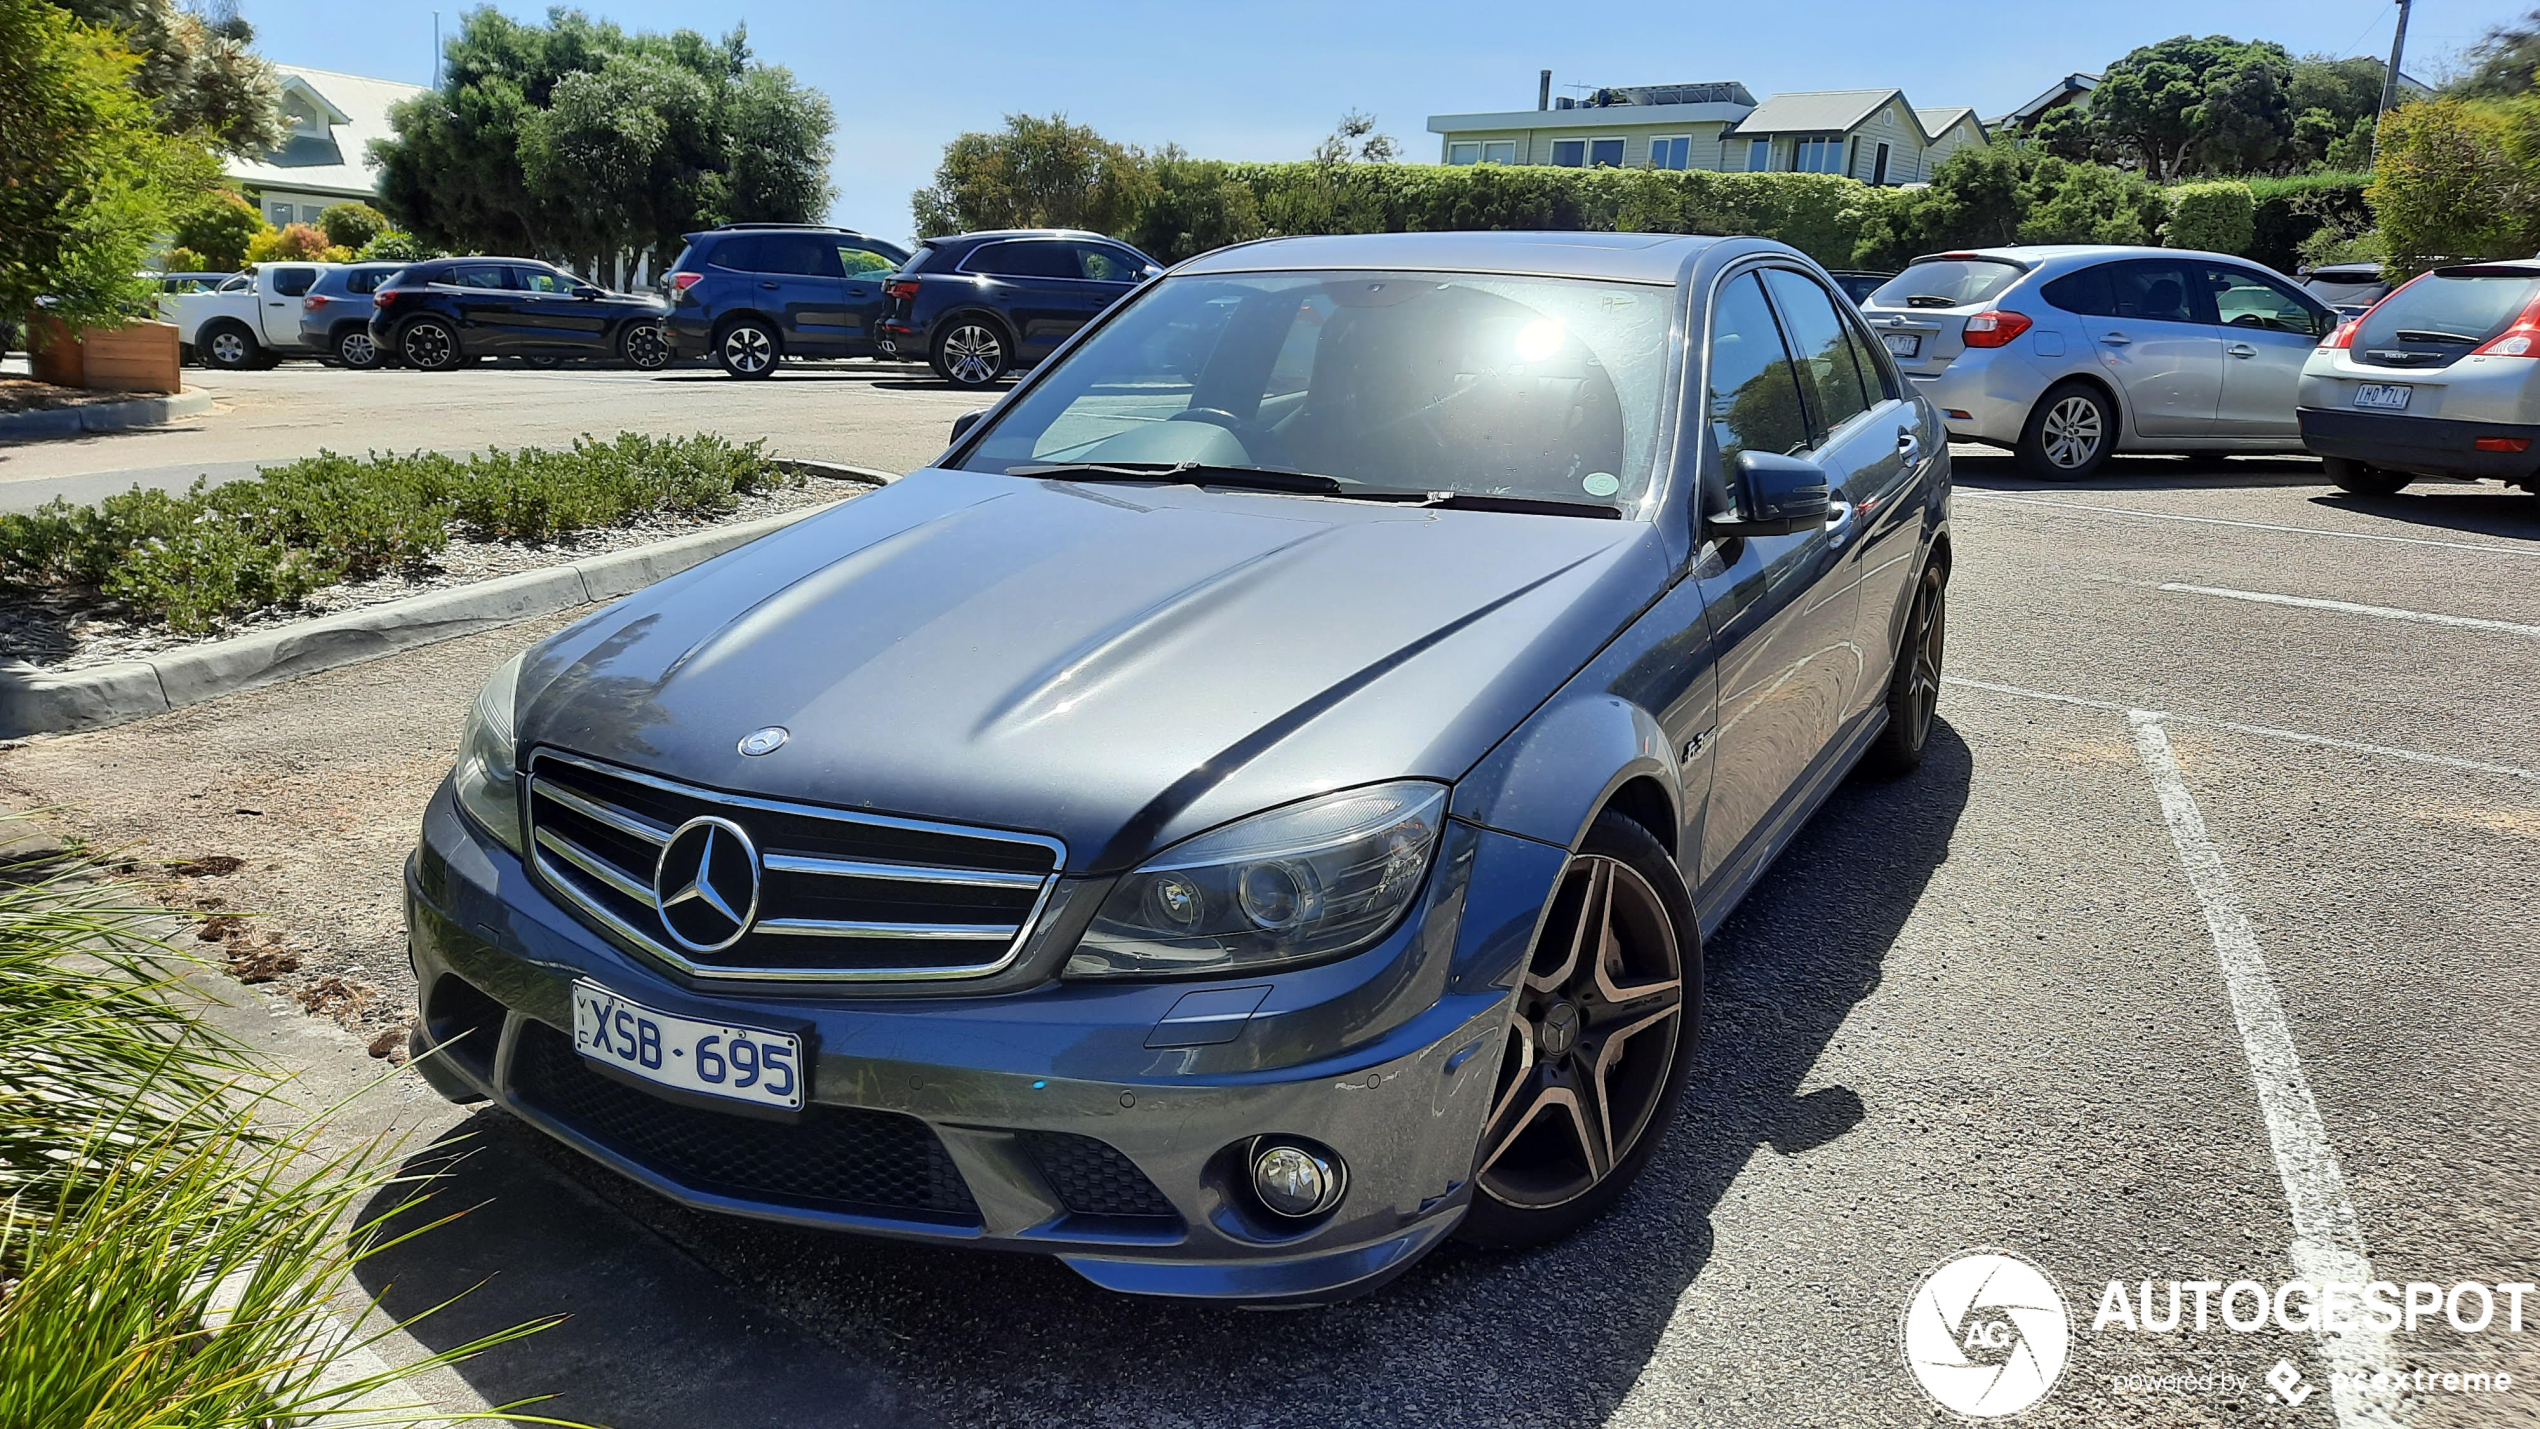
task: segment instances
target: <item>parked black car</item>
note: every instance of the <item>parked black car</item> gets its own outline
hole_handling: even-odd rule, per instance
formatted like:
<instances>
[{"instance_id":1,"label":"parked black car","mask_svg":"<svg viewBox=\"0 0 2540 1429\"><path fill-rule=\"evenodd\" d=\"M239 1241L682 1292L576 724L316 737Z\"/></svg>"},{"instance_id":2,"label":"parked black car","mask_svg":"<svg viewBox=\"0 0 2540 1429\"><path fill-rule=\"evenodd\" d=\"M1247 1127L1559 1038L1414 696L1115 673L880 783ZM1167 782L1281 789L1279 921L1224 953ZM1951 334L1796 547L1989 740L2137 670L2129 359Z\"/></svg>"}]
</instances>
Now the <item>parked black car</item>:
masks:
<instances>
[{"instance_id":1,"label":"parked black car","mask_svg":"<svg viewBox=\"0 0 2540 1429\"><path fill-rule=\"evenodd\" d=\"M880 321L880 346L894 355L925 358L940 377L961 387L985 388L1013 369L1035 363L1161 268L1139 251L1096 233L1064 230L1007 230L929 239L884 286L888 299Z\"/></svg>"},{"instance_id":2,"label":"parked black car","mask_svg":"<svg viewBox=\"0 0 2540 1429\"><path fill-rule=\"evenodd\" d=\"M641 370L657 370L671 358L662 330L668 306L656 296L608 292L550 264L531 259L474 257L426 261L408 266L372 294L375 310L368 328L375 342L402 364L428 371L444 371L483 356L613 357Z\"/></svg>"},{"instance_id":3,"label":"parked black car","mask_svg":"<svg viewBox=\"0 0 2540 1429\"><path fill-rule=\"evenodd\" d=\"M849 229L798 225L736 224L686 236L687 246L666 281L669 338L675 355L712 355L728 374L738 377L765 377L784 358L849 357L875 355L874 325L883 305L883 280L910 257L904 248Z\"/></svg>"}]
</instances>

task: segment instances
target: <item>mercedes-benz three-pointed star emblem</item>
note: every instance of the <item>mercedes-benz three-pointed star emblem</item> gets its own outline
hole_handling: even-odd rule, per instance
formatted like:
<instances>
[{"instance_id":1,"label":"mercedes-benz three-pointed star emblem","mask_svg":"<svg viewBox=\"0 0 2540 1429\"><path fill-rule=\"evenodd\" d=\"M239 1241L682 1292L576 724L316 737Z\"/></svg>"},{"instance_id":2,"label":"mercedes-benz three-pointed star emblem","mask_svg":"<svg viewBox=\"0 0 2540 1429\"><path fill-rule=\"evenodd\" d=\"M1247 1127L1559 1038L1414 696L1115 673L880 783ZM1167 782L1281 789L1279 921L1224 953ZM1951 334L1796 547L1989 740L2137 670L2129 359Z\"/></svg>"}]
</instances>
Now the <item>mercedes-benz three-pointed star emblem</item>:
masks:
<instances>
[{"instance_id":1,"label":"mercedes-benz three-pointed star emblem","mask_svg":"<svg viewBox=\"0 0 2540 1429\"><path fill-rule=\"evenodd\" d=\"M691 953L714 953L733 946L749 929L757 916L761 878L759 854L746 832L733 821L703 815L680 826L664 844L654 873L653 894L660 921L670 938Z\"/></svg>"}]
</instances>

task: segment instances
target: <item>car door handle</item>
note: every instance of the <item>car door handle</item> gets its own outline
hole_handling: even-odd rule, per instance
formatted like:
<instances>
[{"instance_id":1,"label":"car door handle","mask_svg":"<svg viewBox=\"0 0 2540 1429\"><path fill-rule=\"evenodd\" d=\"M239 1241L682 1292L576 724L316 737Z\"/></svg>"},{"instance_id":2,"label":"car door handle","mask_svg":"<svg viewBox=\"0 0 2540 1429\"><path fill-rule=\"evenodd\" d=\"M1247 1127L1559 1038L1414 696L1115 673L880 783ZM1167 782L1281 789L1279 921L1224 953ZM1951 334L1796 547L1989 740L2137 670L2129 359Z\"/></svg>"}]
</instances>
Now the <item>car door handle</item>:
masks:
<instances>
[{"instance_id":1,"label":"car door handle","mask_svg":"<svg viewBox=\"0 0 2540 1429\"><path fill-rule=\"evenodd\" d=\"M2241 343L2236 343L2226 348L2227 355L2237 358L2252 358L2258 355L2257 349L2253 346Z\"/></svg>"},{"instance_id":2,"label":"car door handle","mask_svg":"<svg viewBox=\"0 0 2540 1429\"><path fill-rule=\"evenodd\" d=\"M775 290L781 287L779 283L771 281L762 281L759 285L762 289L769 290Z\"/></svg>"},{"instance_id":3,"label":"car door handle","mask_svg":"<svg viewBox=\"0 0 2540 1429\"><path fill-rule=\"evenodd\" d=\"M2122 333L2112 332L2103 336L2100 340L2104 345L2115 346L2123 346L2130 345L2131 339Z\"/></svg>"},{"instance_id":4,"label":"car door handle","mask_svg":"<svg viewBox=\"0 0 2540 1429\"><path fill-rule=\"evenodd\" d=\"M1922 456L1921 445L1917 436L1913 431L1900 431L1897 447L1902 462L1909 468L1919 464Z\"/></svg>"},{"instance_id":5,"label":"car door handle","mask_svg":"<svg viewBox=\"0 0 2540 1429\"><path fill-rule=\"evenodd\" d=\"M1839 545L1847 536L1857 508L1853 503L1838 500L1829 503L1829 512L1825 529L1829 543Z\"/></svg>"}]
</instances>

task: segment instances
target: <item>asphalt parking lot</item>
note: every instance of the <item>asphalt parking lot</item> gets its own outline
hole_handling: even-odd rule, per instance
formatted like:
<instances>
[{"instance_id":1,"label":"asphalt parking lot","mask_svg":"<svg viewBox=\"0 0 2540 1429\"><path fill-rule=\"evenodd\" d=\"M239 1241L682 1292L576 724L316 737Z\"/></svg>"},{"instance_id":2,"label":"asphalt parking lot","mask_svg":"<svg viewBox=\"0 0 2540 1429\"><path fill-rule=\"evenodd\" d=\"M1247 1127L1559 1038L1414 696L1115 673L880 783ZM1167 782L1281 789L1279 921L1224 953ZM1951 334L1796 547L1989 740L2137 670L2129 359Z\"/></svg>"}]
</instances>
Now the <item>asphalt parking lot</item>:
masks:
<instances>
[{"instance_id":1,"label":"asphalt parking lot","mask_svg":"<svg viewBox=\"0 0 2540 1429\"><path fill-rule=\"evenodd\" d=\"M1945 726L1916 776L1844 789L1710 947L1702 1046L1684 1117L1615 1214L1569 1243L1514 1257L1447 1249L1371 1299L1276 1316L1113 1297L1041 1259L923 1250L692 1215L549 1148L499 1115L408 1101L410 1125L467 1139L443 1203L471 1214L367 1266L363 1283L398 1315L474 1291L413 1333L435 1348L547 1312L573 1317L545 1335L468 1362L442 1388L497 1404L553 1390L541 1412L606 1424L1593 1425L1872 1425L1944 1422L1900 1362L1899 1319L1925 1270L1968 1246L2016 1250L2061 1286L2074 1323L2070 1364L2027 1424L2540 1425L2540 1300L2520 1332L2455 1333L2438 1317L2361 1346L2272 1329L2133 1335L2091 1324L2107 1282L2262 1281L2368 1260L2371 1279L2496 1285L2540 1280L2539 977L2529 955L2540 906L2540 500L2494 487L2426 483L2385 501L2341 498L2308 461L2119 461L2097 482L2042 488L1962 452ZM547 627L525 625L191 708L154 722L0 751L0 790L167 857L230 852L273 867L240 887L295 937L394 938L396 865L481 675ZM553 384L564 396L517 399L525 431L590 410L634 426L763 422L784 453L890 466L923 459L969 397L867 378L742 385L609 374L311 372L308 381L436 387L380 445L438 445L437 383ZM2334 1367L2435 1371L2436 1388L2331 1394ZM2441 1372L2511 1373L2511 1391L2446 1392ZM2280 1360L2302 1377L2299 1405L2266 1381Z\"/></svg>"}]
</instances>

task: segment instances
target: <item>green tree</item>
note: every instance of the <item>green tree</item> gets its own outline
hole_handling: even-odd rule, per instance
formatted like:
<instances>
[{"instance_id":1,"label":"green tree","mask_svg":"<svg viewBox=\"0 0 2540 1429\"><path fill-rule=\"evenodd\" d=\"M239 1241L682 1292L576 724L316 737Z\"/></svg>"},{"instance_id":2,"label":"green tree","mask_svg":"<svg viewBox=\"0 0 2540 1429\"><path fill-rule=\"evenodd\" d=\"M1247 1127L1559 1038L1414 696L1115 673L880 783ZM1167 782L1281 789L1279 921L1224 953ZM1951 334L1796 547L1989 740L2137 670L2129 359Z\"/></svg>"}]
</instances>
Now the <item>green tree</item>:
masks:
<instances>
[{"instance_id":1,"label":"green tree","mask_svg":"<svg viewBox=\"0 0 2540 1429\"><path fill-rule=\"evenodd\" d=\"M1353 109L1345 114L1333 132L1318 144L1312 156L1315 162L1332 165L1354 162L1394 162L1400 157L1400 144L1392 136L1376 132L1375 117Z\"/></svg>"},{"instance_id":2,"label":"green tree","mask_svg":"<svg viewBox=\"0 0 2540 1429\"><path fill-rule=\"evenodd\" d=\"M150 287L135 276L178 212L208 188L215 168L201 148L162 131L154 105L133 83L140 61L110 32L85 23L44 0L0 0L0 315L28 314L45 297L52 313L71 323L114 324L144 304Z\"/></svg>"},{"instance_id":3,"label":"green tree","mask_svg":"<svg viewBox=\"0 0 2540 1429\"><path fill-rule=\"evenodd\" d=\"M170 227L176 244L194 253L208 268L233 270L243 265L250 242L268 226L254 205L233 191L219 188L176 214Z\"/></svg>"},{"instance_id":4,"label":"green tree","mask_svg":"<svg viewBox=\"0 0 2540 1429\"><path fill-rule=\"evenodd\" d=\"M1169 146L1153 159L1149 171L1156 187L1152 199L1143 206L1135 222L1118 234L1143 252L1171 263L1234 243L1261 237L1266 232L1254 189L1239 177L1235 166L1221 161L1192 159L1176 146Z\"/></svg>"},{"instance_id":5,"label":"green tree","mask_svg":"<svg viewBox=\"0 0 2540 1429\"><path fill-rule=\"evenodd\" d=\"M2534 182L2534 160L2540 160L2540 102L2525 96L2510 108L2457 99L2442 99L2399 107L2383 119L2380 129L2380 155L2369 197L2391 270L2410 275L2445 262L2523 255L2532 251L2540 208Z\"/></svg>"},{"instance_id":6,"label":"green tree","mask_svg":"<svg viewBox=\"0 0 2540 1429\"><path fill-rule=\"evenodd\" d=\"M2369 57L2335 59L2322 55L2308 55L2294 61L2288 97L2293 116L2292 157L2299 165L2344 169L2361 168L2370 156L2372 128L2377 118L2386 62Z\"/></svg>"},{"instance_id":7,"label":"green tree","mask_svg":"<svg viewBox=\"0 0 2540 1429\"><path fill-rule=\"evenodd\" d=\"M318 224L329 245L356 250L363 248L391 226L386 216L368 204L356 200L329 206L321 212Z\"/></svg>"},{"instance_id":8,"label":"green tree","mask_svg":"<svg viewBox=\"0 0 2540 1429\"><path fill-rule=\"evenodd\" d=\"M65 9L89 24L117 32L140 59L131 82L153 105L160 127L170 134L192 134L217 148L243 156L258 156L278 146L284 138L277 77L269 64L252 51L253 30L230 2L202 11L181 7L176 0L61 0Z\"/></svg>"},{"instance_id":9,"label":"green tree","mask_svg":"<svg viewBox=\"0 0 2540 1429\"><path fill-rule=\"evenodd\" d=\"M2292 60L2282 46L2264 41L2243 42L2222 36L2181 36L2136 49L2109 66L2088 107L2092 124L2109 143L2137 163L2155 181L2207 173L2232 174L2259 172L2276 163L2293 142Z\"/></svg>"},{"instance_id":10,"label":"green tree","mask_svg":"<svg viewBox=\"0 0 2540 1429\"><path fill-rule=\"evenodd\" d=\"M2536 71L2540 71L2540 9L2534 9L2516 22L2494 26L2464 57L2469 67L2447 90L2458 98L2505 98L2533 91Z\"/></svg>"},{"instance_id":11,"label":"green tree","mask_svg":"<svg viewBox=\"0 0 2540 1429\"><path fill-rule=\"evenodd\" d=\"M1158 190L1144 154L1106 139L1089 127L1070 123L1063 114L1041 117L1014 113L1002 133L965 133L948 144L932 185L912 196L912 208L920 236L1010 227L1073 227L1117 234L1130 230Z\"/></svg>"},{"instance_id":12,"label":"green tree","mask_svg":"<svg viewBox=\"0 0 2540 1429\"><path fill-rule=\"evenodd\" d=\"M811 222L821 217L829 203L830 107L781 68L756 64L742 29L712 41L693 31L635 35L571 9L550 9L544 26L516 21L489 7L470 12L447 48L443 87L401 103L392 112L393 138L373 142L383 209L422 243L459 250L524 252L581 263L622 263L647 251L668 252L686 231L733 221Z\"/></svg>"}]
</instances>

